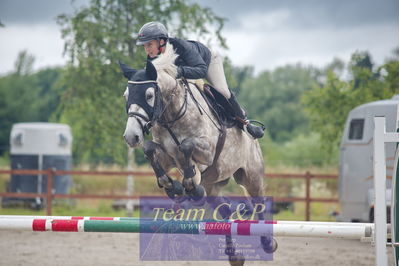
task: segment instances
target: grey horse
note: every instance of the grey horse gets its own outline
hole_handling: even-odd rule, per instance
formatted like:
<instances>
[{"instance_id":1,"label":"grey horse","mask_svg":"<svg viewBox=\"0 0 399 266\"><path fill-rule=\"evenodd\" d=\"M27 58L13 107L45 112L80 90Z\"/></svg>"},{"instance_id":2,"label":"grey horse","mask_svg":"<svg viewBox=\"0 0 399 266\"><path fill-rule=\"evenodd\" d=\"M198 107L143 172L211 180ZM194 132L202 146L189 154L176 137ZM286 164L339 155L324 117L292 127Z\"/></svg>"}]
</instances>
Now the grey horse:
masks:
<instances>
[{"instance_id":1,"label":"grey horse","mask_svg":"<svg viewBox=\"0 0 399 266\"><path fill-rule=\"evenodd\" d=\"M263 177L264 173L264 162L259 143L245 132L237 127L225 128L220 124L199 90L193 84L176 79L177 68L174 63L177 56L172 47L169 43L164 52L152 62L148 61L145 69L137 70L131 68L124 64L120 63L124 76L128 79L128 85L124 94L128 116L124 137L128 145L135 148L143 145L145 134L151 128L153 140L144 143L144 152L156 175L158 186L164 189L169 197L176 200L186 197L199 201L205 198L220 198L222 189L232 176L239 185L244 187L250 196L254 198L262 198L264 191ZM261 237L262 248L267 252L273 252L277 247L277 243L265 237ZM172 179L167 173L173 168L177 168L183 177L181 182ZM235 258L229 253L230 263L242 264L243 260ZM221 213L222 217L227 219L230 212ZM231 245L231 237L226 235L226 242ZM265 219L260 215L258 219ZM219 201L212 204L220 204Z\"/></svg>"}]
</instances>

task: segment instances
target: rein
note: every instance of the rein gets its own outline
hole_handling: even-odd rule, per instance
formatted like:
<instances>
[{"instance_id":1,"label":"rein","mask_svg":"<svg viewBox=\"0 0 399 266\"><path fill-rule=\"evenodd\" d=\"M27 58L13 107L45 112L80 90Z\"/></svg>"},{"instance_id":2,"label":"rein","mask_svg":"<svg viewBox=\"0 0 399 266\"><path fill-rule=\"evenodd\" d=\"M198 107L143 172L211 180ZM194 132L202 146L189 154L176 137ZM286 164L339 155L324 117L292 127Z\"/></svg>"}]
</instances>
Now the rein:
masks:
<instances>
[{"instance_id":1,"label":"rein","mask_svg":"<svg viewBox=\"0 0 399 266\"><path fill-rule=\"evenodd\" d=\"M204 112L210 120L220 132L216 146L215 155L213 159L212 164L205 169L201 174L204 179L208 179L214 176L217 176L217 169L216 165L224 146L226 138L226 127L221 123L220 119L215 110L214 110L200 90L199 91L211 110L213 112L219 123L220 127L218 127L216 123L200 104L194 96L186 79L182 79L185 90L185 99L183 104L178 113L179 114L174 120L166 122L162 122L158 121L169 133L178 147L181 144L169 125L167 123L173 123L180 119L186 113L188 104L187 99L187 94L191 94L190 95L193 101L197 107L202 116ZM170 104L171 100L173 94L172 93L169 101L164 110L165 111L166 107ZM178 84L176 79L176 85L175 89L177 88ZM184 106L184 112L181 112L183 109Z\"/></svg>"},{"instance_id":2,"label":"rein","mask_svg":"<svg viewBox=\"0 0 399 266\"><path fill-rule=\"evenodd\" d=\"M163 105L162 94L157 82L153 80L141 81L128 81L128 83L137 84L142 84L151 83L155 84L156 94L155 98L160 97L161 101L160 102L162 106L162 110L158 116L159 117L154 117L147 118L147 116L137 112L129 112L128 115L130 117L135 117L138 121L144 133L149 134L150 129L153 127L153 122L156 122L166 129L178 147L181 144L176 135L172 130L173 124L180 119L185 115L187 111L188 101L188 93L192 99L194 103L197 107L201 115L203 115L204 111L207 116L220 132L218 140L216 146L216 152L212 163L202 174L204 177L214 175L216 168L216 164L219 157L224 146L226 138L226 130L225 126L221 122L217 114L213 109L209 103L208 104L212 111L215 115L219 123L220 127L218 127L216 123L200 104L194 96L186 79L183 79L182 84L185 90L184 97L184 101L182 105L177 113L176 117L171 120L167 121L162 119L168 107L171 103L174 96L179 85L178 79L176 81L176 85L169 97L169 98L166 104ZM143 126L142 122L139 118L140 118L146 122ZM154 109L156 106L157 101L154 102ZM203 97L207 101L206 97L200 92Z\"/></svg>"},{"instance_id":3,"label":"rein","mask_svg":"<svg viewBox=\"0 0 399 266\"><path fill-rule=\"evenodd\" d=\"M172 132L172 127L174 123L180 119L185 115L187 111L188 101L188 95L189 93L191 97L199 110L200 114L203 115L198 103L194 97L190 89L187 85L186 86L187 82L184 78L183 80L184 90L184 101L175 118L171 120L167 121L158 119L158 123L168 131L177 146L180 146L180 142L173 131ZM176 79L176 85L173 91L170 95L168 103L164 106L164 108L159 118L162 118L163 115L166 110L166 109L170 104L172 101L172 97L176 96L175 95L175 91L179 85L178 81Z\"/></svg>"},{"instance_id":4,"label":"rein","mask_svg":"<svg viewBox=\"0 0 399 266\"><path fill-rule=\"evenodd\" d=\"M187 89L185 91L184 97L184 101L181 107L178 112L177 116L173 119L168 121L158 119L158 123L159 123L163 126L174 123L180 119L184 116L187 110L188 103L187 98L188 98ZM176 85L172 93L170 94L169 99L167 103L164 107L159 117L159 118L163 118L162 117L165 112L167 108L171 103L172 102L172 98L176 96L176 90L178 86L178 82L176 79ZM159 93L161 97L162 95L159 89Z\"/></svg>"}]
</instances>

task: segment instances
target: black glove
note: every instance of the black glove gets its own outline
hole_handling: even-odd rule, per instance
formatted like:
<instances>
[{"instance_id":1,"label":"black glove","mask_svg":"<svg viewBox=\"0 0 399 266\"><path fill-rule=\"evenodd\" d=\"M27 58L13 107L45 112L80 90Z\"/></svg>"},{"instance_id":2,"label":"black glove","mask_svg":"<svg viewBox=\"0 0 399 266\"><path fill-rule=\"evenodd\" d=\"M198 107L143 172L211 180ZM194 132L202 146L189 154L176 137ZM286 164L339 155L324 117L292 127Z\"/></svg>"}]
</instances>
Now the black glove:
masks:
<instances>
[{"instance_id":1,"label":"black glove","mask_svg":"<svg viewBox=\"0 0 399 266\"><path fill-rule=\"evenodd\" d=\"M177 69L177 74L176 78L182 78L183 76L183 71L182 67L179 66Z\"/></svg>"}]
</instances>

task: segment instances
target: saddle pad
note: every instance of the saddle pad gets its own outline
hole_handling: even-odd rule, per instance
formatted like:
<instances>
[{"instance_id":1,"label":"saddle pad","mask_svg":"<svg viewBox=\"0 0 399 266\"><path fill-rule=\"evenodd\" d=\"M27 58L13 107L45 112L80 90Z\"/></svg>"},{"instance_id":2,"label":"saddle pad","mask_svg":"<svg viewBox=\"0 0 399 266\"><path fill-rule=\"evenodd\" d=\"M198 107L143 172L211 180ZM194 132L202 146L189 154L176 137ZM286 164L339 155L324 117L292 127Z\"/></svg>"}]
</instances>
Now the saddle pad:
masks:
<instances>
[{"instance_id":1,"label":"saddle pad","mask_svg":"<svg viewBox=\"0 0 399 266\"><path fill-rule=\"evenodd\" d=\"M199 88L199 90L203 96L210 107L210 108L214 110L219 119L223 125L229 128L236 126L236 122L234 113L232 108L230 104L226 98L220 93L218 91L208 84L205 84L203 88L205 89L202 92Z\"/></svg>"}]
</instances>

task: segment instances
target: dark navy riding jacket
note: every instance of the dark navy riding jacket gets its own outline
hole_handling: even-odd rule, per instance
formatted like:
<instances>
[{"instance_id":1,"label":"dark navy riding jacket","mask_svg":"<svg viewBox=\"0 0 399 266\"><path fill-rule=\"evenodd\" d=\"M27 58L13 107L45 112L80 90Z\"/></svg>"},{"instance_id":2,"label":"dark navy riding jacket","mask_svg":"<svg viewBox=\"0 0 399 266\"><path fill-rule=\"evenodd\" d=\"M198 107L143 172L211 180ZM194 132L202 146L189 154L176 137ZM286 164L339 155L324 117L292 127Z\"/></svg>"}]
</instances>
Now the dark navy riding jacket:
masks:
<instances>
[{"instance_id":1,"label":"dark navy riding jacket","mask_svg":"<svg viewBox=\"0 0 399 266\"><path fill-rule=\"evenodd\" d=\"M169 38L169 43L172 44L176 52L179 56L176 60L175 64L178 66L178 77L183 77L189 79L196 79L205 78L207 74L208 69L211 59L211 52L206 46L199 42L194 41L190 41L176 38Z\"/></svg>"}]
</instances>

